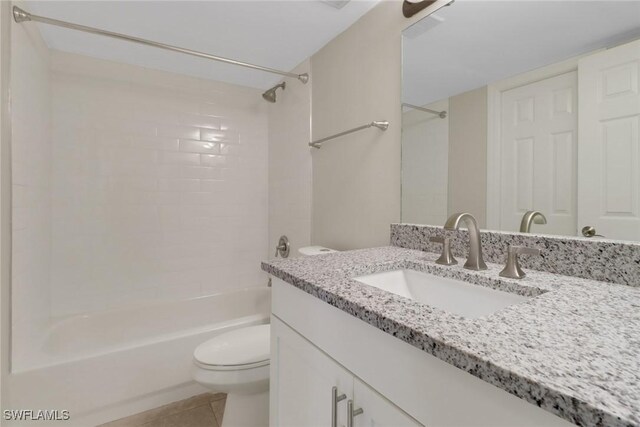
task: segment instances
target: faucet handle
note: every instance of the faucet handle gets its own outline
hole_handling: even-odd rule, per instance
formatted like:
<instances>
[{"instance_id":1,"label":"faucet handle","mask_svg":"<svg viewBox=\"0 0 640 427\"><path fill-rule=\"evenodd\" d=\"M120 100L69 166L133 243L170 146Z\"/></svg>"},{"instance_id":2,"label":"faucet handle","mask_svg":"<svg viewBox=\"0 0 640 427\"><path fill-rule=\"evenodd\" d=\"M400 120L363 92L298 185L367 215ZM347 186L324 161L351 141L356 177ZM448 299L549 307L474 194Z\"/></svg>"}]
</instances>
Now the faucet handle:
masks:
<instances>
[{"instance_id":1,"label":"faucet handle","mask_svg":"<svg viewBox=\"0 0 640 427\"><path fill-rule=\"evenodd\" d=\"M442 265L454 265L458 263L454 257L451 251L451 238L447 237L434 236L429 239L431 242L440 243L443 245L441 256L435 262Z\"/></svg>"},{"instance_id":2,"label":"faucet handle","mask_svg":"<svg viewBox=\"0 0 640 427\"><path fill-rule=\"evenodd\" d=\"M508 249L506 267L498 274L502 277L518 279L523 279L526 275L520 266L518 258L518 255L541 255L541 249L518 246L512 246L510 245Z\"/></svg>"},{"instance_id":3,"label":"faucet handle","mask_svg":"<svg viewBox=\"0 0 640 427\"><path fill-rule=\"evenodd\" d=\"M279 254L282 258L286 258L289 256L290 248L290 244L288 239L286 235L282 235L280 238L276 247L275 256L277 258Z\"/></svg>"}]
</instances>

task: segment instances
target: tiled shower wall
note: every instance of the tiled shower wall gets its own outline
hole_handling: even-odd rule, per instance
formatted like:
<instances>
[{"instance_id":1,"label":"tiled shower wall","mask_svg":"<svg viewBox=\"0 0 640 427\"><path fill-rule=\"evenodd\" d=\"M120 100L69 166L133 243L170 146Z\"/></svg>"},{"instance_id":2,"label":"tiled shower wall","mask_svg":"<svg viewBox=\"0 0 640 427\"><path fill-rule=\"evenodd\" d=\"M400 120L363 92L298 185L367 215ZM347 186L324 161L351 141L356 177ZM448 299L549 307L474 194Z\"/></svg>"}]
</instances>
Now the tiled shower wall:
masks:
<instances>
[{"instance_id":1,"label":"tiled shower wall","mask_svg":"<svg viewBox=\"0 0 640 427\"><path fill-rule=\"evenodd\" d=\"M12 258L11 313L12 371L24 369L33 353L33 346L39 342L46 329L50 314L51 218L51 191L50 178L51 174L50 105L51 93L49 68L50 54L36 27L11 25L11 99L12 133L11 137L12 209Z\"/></svg>"},{"instance_id":2,"label":"tiled shower wall","mask_svg":"<svg viewBox=\"0 0 640 427\"><path fill-rule=\"evenodd\" d=\"M116 307L158 300L192 297L246 287L266 285L266 278L260 270L260 261L267 256L268 220L267 191L268 129L266 104L257 90L54 51L52 56L53 168L52 176L53 204L52 312L54 316Z\"/></svg>"}]
</instances>

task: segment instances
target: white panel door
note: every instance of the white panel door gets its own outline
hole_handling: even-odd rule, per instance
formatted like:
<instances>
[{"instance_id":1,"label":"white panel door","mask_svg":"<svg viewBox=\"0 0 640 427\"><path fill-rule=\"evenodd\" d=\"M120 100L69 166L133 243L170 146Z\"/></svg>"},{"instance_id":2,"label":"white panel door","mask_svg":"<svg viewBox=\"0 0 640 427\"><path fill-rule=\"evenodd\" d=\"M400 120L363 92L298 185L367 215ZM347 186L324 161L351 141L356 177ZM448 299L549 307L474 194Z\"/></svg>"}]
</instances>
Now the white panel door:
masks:
<instances>
[{"instance_id":1,"label":"white panel door","mask_svg":"<svg viewBox=\"0 0 640 427\"><path fill-rule=\"evenodd\" d=\"M411 417L395 405L357 378L354 378L354 409L362 409L362 413L354 417L354 427L419 427L423 425Z\"/></svg>"},{"instance_id":2,"label":"white panel door","mask_svg":"<svg viewBox=\"0 0 640 427\"><path fill-rule=\"evenodd\" d=\"M576 212L577 174L576 170L577 148L577 72L571 72L501 92L501 203L500 230L518 231L522 217L529 210L540 210L547 218L547 225L533 225L531 231L548 234L576 235Z\"/></svg>"},{"instance_id":3,"label":"white panel door","mask_svg":"<svg viewBox=\"0 0 640 427\"><path fill-rule=\"evenodd\" d=\"M332 387L337 386L339 394L345 394L346 398L337 404L337 426L346 426L346 401L353 398L353 376L347 370L278 319L272 316L271 327L271 348L270 415L270 425L281 427L331 427L332 413Z\"/></svg>"},{"instance_id":4,"label":"white panel door","mask_svg":"<svg viewBox=\"0 0 640 427\"><path fill-rule=\"evenodd\" d=\"M594 226L597 233L609 238L629 240L640 240L640 162L638 129L640 116L639 72L640 64L640 40L583 58L579 63L579 120L580 124L579 163L579 198L578 213L579 227Z\"/></svg>"}]
</instances>

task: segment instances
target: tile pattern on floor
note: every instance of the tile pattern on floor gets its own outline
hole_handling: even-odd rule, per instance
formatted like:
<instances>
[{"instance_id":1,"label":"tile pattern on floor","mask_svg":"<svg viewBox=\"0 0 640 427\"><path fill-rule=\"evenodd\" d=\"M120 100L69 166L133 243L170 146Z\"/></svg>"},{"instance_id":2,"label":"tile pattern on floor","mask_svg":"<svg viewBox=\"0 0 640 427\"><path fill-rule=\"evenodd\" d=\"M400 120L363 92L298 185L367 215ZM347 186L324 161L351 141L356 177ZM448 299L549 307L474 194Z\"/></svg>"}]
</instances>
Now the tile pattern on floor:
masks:
<instances>
[{"instance_id":1,"label":"tile pattern on floor","mask_svg":"<svg viewBox=\"0 0 640 427\"><path fill-rule=\"evenodd\" d=\"M222 393L213 394L211 393L206 393L175 402L134 415L116 420L97 427L221 427L226 401L226 394Z\"/></svg>"}]
</instances>

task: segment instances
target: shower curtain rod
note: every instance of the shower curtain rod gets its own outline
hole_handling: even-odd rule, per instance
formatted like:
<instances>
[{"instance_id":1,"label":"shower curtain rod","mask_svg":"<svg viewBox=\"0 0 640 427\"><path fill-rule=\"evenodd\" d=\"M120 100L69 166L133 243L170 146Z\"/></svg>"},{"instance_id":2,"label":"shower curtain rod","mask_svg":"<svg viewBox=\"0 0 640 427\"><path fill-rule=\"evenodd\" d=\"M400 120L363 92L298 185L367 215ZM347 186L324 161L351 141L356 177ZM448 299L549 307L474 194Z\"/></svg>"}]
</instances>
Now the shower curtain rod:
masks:
<instances>
[{"instance_id":1,"label":"shower curtain rod","mask_svg":"<svg viewBox=\"0 0 640 427\"><path fill-rule=\"evenodd\" d=\"M303 83L307 83L309 79L308 73L299 74L288 72L234 60L193 50L153 41L109 31L54 19L31 14L16 6L13 6L13 15L15 22L20 23L28 21L38 22L61 27L114 38L127 41L194 56L234 65L240 66L297 79Z\"/></svg>"},{"instance_id":2,"label":"shower curtain rod","mask_svg":"<svg viewBox=\"0 0 640 427\"><path fill-rule=\"evenodd\" d=\"M441 118L443 119L447 117L447 112L445 111L438 111L422 107L407 103L402 103L402 106L405 107L411 108L437 115Z\"/></svg>"}]
</instances>

